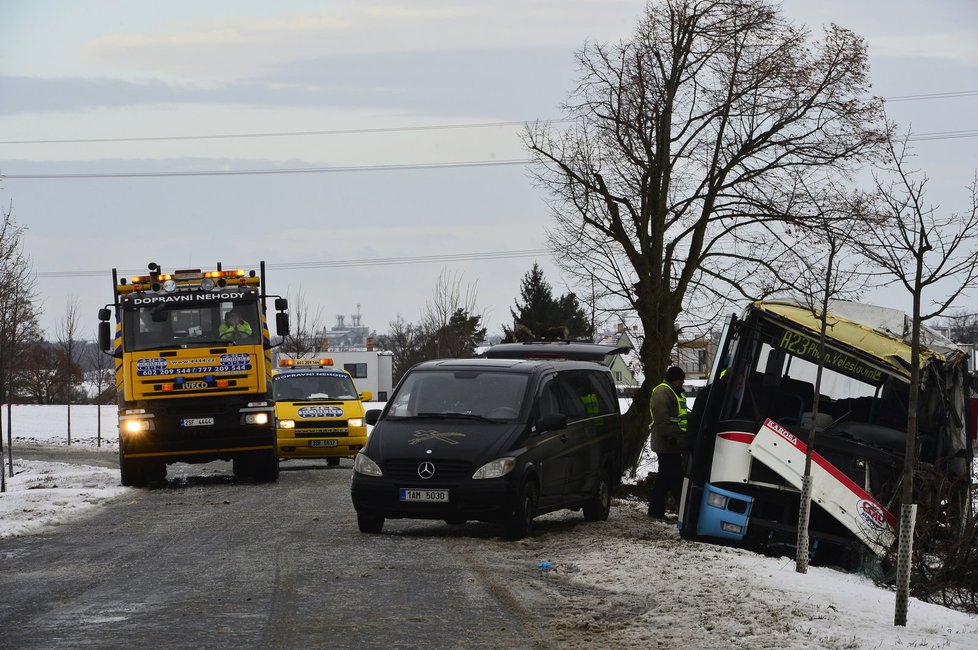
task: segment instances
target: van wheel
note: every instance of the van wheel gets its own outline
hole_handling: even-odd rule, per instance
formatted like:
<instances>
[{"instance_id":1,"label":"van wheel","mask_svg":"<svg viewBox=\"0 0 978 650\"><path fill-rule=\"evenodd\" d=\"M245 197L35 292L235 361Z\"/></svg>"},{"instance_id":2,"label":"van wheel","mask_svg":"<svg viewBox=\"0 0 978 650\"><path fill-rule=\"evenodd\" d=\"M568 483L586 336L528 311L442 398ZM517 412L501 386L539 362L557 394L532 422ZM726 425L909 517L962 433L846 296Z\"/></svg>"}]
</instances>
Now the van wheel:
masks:
<instances>
[{"instance_id":1,"label":"van wheel","mask_svg":"<svg viewBox=\"0 0 978 650\"><path fill-rule=\"evenodd\" d=\"M376 534L381 533L385 521L384 517L357 512L357 519L358 527L361 533Z\"/></svg>"},{"instance_id":2,"label":"van wheel","mask_svg":"<svg viewBox=\"0 0 978 650\"><path fill-rule=\"evenodd\" d=\"M506 529L507 537L512 540L523 539L532 535L532 521L535 515L538 501L538 490L535 483L531 480L526 480L522 486L512 514L507 522Z\"/></svg>"},{"instance_id":3,"label":"van wheel","mask_svg":"<svg viewBox=\"0 0 978 650\"><path fill-rule=\"evenodd\" d=\"M583 515L585 520L591 522L607 520L610 512L611 502L611 485L607 470L602 470L600 474L597 487L591 499L583 505Z\"/></svg>"}]
</instances>

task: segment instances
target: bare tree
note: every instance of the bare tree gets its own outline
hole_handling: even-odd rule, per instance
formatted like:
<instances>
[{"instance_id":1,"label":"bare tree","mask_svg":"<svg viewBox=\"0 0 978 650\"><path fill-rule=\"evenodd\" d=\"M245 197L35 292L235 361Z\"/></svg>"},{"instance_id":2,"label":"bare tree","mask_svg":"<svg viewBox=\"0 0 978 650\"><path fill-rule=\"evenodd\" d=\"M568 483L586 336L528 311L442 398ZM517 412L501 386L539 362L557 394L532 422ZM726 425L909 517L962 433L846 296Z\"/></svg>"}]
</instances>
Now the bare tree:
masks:
<instances>
[{"instance_id":1,"label":"bare tree","mask_svg":"<svg viewBox=\"0 0 978 650\"><path fill-rule=\"evenodd\" d=\"M476 313L477 287L473 284L462 286L463 276L459 273L450 273L445 268L438 276L430 298L426 303L422 316L421 327L432 334L450 329L453 319L457 319L460 312L466 318L475 316L482 318ZM438 358L446 354L451 355L448 342L436 337L434 356Z\"/></svg>"},{"instance_id":2,"label":"bare tree","mask_svg":"<svg viewBox=\"0 0 978 650\"><path fill-rule=\"evenodd\" d=\"M949 338L955 341L955 342L978 346L978 313L961 309L956 309L952 312L949 312L941 322L939 326L942 330L946 330Z\"/></svg>"},{"instance_id":3,"label":"bare tree","mask_svg":"<svg viewBox=\"0 0 978 650\"><path fill-rule=\"evenodd\" d=\"M40 339L39 315L40 309L37 297L35 279L30 259L23 252L23 227L17 225L12 216L12 205L0 211L0 404L7 403L6 425L9 472L13 473L11 404L14 396L14 383L15 371L23 365L23 358L28 343ZM2 437L2 427L0 427L0 492L6 489L5 474L2 467L3 444Z\"/></svg>"},{"instance_id":4,"label":"bare tree","mask_svg":"<svg viewBox=\"0 0 978 650\"><path fill-rule=\"evenodd\" d=\"M63 366L60 373L60 378L64 383L64 394L66 398L67 410L67 444L71 446L71 407L76 386L73 380L80 374L75 370L79 368L76 358L79 344L77 337L79 324L78 305L78 298L73 296L68 298L64 316L58 327L57 340Z\"/></svg>"},{"instance_id":5,"label":"bare tree","mask_svg":"<svg viewBox=\"0 0 978 650\"><path fill-rule=\"evenodd\" d=\"M15 372L14 379L17 386L17 394L27 403L46 404L64 403L64 381L61 375L64 365L60 352L53 346L43 341L37 341L26 345L21 356L21 363Z\"/></svg>"},{"instance_id":6,"label":"bare tree","mask_svg":"<svg viewBox=\"0 0 978 650\"><path fill-rule=\"evenodd\" d=\"M396 319L389 323L389 333L379 336L377 344L379 348L392 353L393 379L395 385L403 375L410 367L427 358L426 351L431 337L420 325L407 322L399 313Z\"/></svg>"},{"instance_id":7,"label":"bare tree","mask_svg":"<svg viewBox=\"0 0 978 650\"><path fill-rule=\"evenodd\" d=\"M880 119L880 102L868 96L868 63L863 39L834 24L825 29L820 42L782 17L778 6L759 0L667 0L649 4L631 40L612 46L588 44L577 55L581 76L563 110L574 125L562 131L542 123L527 127L524 142L540 166L536 178L552 195L555 224L548 236L558 264L584 287L593 282L604 309L628 309L639 316L645 335L639 352L646 376L626 416L626 458L635 463L648 436L650 393L670 360L684 313L699 306L713 308L736 295L753 296L768 288L764 270L780 264L785 248L758 225L783 218L792 201L790 177L800 168L825 168L841 174L881 142L881 134L871 126Z\"/></svg>"},{"instance_id":8,"label":"bare tree","mask_svg":"<svg viewBox=\"0 0 978 650\"><path fill-rule=\"evenodd\" d=\"M300 358L305 355L319 351L322 344L322 332L323 328L322 307L317 307L313 311L308 305L304 293L300 287L294 295L290 294L289 298L291 325L291 333L286 336L281 348L282 352L293 358Z\"/></svg>"},{"instance_id":9,"label":"bare tree","mask_svg":"<svg viewBox=\"0 0 978 650\"><path fill-rule=\"evenodd\" d=\"M808 310L819 323L819 332L814 395L820 395L826 352L826 342L831 301L856 298L867 285L868 277L860 265L863 261L854 242L856 231L862 226L856 207L860 201L832 180L798 178L798 202L790 211L807 217L788 224L789 245L785 266L774 273L778 283L784 285ZM812 456L815 449L820 400L816 399L812 403L811 420L807 434L805 463L800 497L796 552L796 572L807 573L809 562L809 527L812 497Z\"/></svg>"},{"instance_id":10,"label":"bare tree","mask_svg":"<svg viewBox=\"0 0 978 650\"><path fill-rule=\"evenodd\" d=\"M917 434L920 420L921 350L922 324L945 313L970 289L978 288L978 174L970 184L970 206L965 213L946 214L925 202L926 175L909 168L908 134L898 141L891 137L888 141L889 161L882 176L877 174L873 202L864 207L879 224L859 236L863 255L877 267L881 275L902 287L911 296L911 345L909 401L906 446L901 493L901 514L898 547L895 625L906 625L916 508L914 487L918 469ZM962 498L967 499L967 489Z\"/></svg>"},{"instance_id":11,"label":"bare tree","mask_svg":"<svg viewBox=\"0 0 978 650\"><path fill-rule=\"evenodd\" d=\"M89 370L87 374L89 380L95 389L94 401L97 406L97 447L101 446L102 439L101 414L101 405L109 403L115 403L117 397L115 379L116 375L114 358L100 350L97 341L97 331L94 339L95 343L85 348Z\"/></svg>"}]
</instances>

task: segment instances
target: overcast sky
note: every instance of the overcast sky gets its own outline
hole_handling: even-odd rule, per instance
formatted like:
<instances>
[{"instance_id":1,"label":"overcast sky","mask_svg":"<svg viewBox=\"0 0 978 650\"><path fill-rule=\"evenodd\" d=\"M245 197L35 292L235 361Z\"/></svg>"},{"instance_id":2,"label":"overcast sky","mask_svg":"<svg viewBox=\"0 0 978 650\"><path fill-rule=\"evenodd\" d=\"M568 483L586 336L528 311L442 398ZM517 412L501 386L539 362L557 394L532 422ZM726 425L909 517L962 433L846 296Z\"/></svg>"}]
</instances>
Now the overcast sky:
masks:
<instances>
[{"instance_id":1,"label":"overcast sky","mask_svg":"<svg viewBox=\"0 0 978 650\"><path fill-rule=\"evenodd\" d=\"M112 299L111 268L137 273L154 260L166 269L206 267L220 261L228 268L267 262L270 293L304 294L308 308L322 308L324 326L360 310L365 324L383 334L398 315L416 322L440 272L452 273L474 288L491 334L499 334L519 293L520 280L537 260L557 293L569 292L545 250L546 196L529 181L517 133L523 121L556 118L575 77L573 54L587 40L606 42L628 37L645 4L638 0L332 1L171 0L149 3L120 0L0 0L0 175L0 201L27 230L25 247L37 270L46 330L52 337L71 297L78 300L84 337L94 336L97 309ZM917 164L933 178L929 198L949 211L967 208L965 187L978 167L978 4L973 0L785 0L787 17L817 29L832 20L867 37L876 94L888 98L889 115L916 134ZM301 169L342 168L338 171L255 175L24 179L25 175ZM959 97L903 98L970 91Z\"/></svg>"}]
</instances>

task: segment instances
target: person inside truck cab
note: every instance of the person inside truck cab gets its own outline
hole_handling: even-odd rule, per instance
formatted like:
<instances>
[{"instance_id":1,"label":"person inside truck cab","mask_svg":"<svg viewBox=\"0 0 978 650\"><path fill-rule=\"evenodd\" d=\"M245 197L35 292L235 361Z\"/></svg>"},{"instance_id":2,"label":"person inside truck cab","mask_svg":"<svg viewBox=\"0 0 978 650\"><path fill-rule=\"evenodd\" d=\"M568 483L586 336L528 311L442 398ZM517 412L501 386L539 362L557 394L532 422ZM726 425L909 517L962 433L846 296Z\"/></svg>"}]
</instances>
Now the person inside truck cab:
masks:
<instances>
[{"instance_id":1,"label":"person inside truck cab","mask_svg":"<svg viewBox=\"0 0 978 650\"><path fill-rule=\"evenodd\" d=\"M232 309L225 316L224 322L219 327L219 336L222 341L236 341L245 339L250 337L252 333L251 325L244 319L243 319L238 311Z\"/></svg>"}]
</instances>

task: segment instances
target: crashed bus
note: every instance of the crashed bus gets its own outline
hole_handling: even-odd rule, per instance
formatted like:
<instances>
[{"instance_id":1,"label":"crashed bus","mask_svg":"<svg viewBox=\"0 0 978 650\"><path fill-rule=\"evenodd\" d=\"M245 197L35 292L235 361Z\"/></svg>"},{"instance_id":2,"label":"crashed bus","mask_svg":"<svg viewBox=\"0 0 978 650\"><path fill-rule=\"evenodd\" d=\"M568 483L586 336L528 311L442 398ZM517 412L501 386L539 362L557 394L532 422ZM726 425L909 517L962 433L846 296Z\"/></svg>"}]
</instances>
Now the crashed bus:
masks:
<instances>
[{"instance_id":1,"label":"crashed bus","mask_svg":"<svg viewBox=\"0 0 978 650\"><path fill-rule=\"evenodd\" d=\"M911 352L909 318L895 310L835 300L829 308L820 391L815 392L821 322L808 307L789 301L765 301L752 303L741 316L728 316L707 386L699 396L687 432L688 456L678 525L683 538L722 541L763 551L794 553L802 481L810 432L815 431L811 468L813 504L809 530L811 562L856 570L874 556L885 557L895 539L906 444ZM950 487L950 502L967 517L975 434L971 378L966 354L941 334L924 327L921 338L921 388L919 397L917 447L919 464L940 473Z\"/></svg>"}]
</instances>

